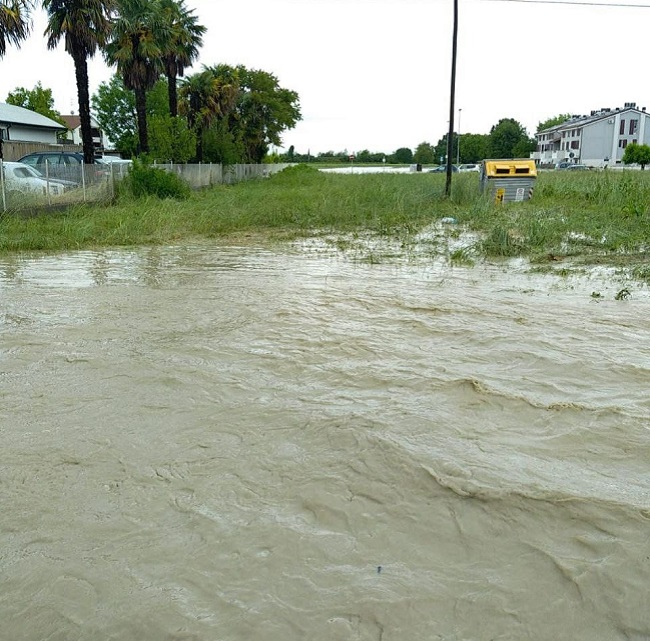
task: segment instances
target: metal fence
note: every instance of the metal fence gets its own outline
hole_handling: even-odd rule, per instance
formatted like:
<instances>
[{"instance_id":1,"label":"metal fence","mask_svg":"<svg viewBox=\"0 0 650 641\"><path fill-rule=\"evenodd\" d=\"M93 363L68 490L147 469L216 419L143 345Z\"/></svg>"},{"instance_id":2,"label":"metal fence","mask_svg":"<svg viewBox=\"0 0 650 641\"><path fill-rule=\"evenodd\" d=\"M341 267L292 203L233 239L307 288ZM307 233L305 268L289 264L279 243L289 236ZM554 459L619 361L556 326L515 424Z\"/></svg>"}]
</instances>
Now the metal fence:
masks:
<instances>
[{"instance_id":1,"label":"metal fence","mask_svg":"<svg viewBox=\"0 0 650 641\"><path fill-rule=\"evenodd\" d=\"M241 164L224 166L220 164L162 164L156 163L155 166L177 174L187 182L194 190L220 184L232 184L241 181L267 177L291 165L287 164Z\"/></svg>"},{"instance_id":2,"label":"metal fence","mask_svg":"<svg viewBox=\"0 0 650 641\"><path fill-rule=\"evenodd\" d=\"M4 162L0 159L0 211L19 210L29 210L91 202L111 202L115 197L117 183L130 171L131 163L116 162L87 165L67 165L48 162L31 166L15 162ZM218 164L154 164L157 168L177 174L195 190L221 184L231 184L246 180L264 178L289 166L288 164L245 164L226 166Z\"/></svg>"}]
</instances>

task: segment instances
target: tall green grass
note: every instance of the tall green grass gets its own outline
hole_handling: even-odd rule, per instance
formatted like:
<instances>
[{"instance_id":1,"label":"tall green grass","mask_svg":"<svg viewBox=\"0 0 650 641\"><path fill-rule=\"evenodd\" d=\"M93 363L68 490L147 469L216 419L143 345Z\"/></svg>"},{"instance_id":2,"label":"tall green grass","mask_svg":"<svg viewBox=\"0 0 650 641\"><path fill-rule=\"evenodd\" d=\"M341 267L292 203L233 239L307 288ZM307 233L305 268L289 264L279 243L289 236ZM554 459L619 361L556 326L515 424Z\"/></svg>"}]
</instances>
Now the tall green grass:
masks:
<instances>
[{"instance_id":1,"label":"tall green grass","mask_svg":"<svg viewBox=\"0 0 650 641\"><path fill-rule=\"evenodd\" d=\"M650 240L650 172L629 171L575 172L541 172L536 182L532 201L496 205L489 197L480 193L477 174L454 174L450 199L444 196L445 176L438 174L358 174L346 175L325 173L304 165L291 168L271 177L193 193L186 200L148 196L137 200L124 194L111 206L78 206L67 210L28 216L11 212L0 217L0 252L67 249L167 243L190 239L259 234L282 239L320 234L368 233L399 240L403 247L415 242L415 234L443 218L453 218L457 223L452 229L474 232L478 240L473 249L473 255L489 257L525 256L537 262L571 256L590 262L645 262Z\"/></svg>"}]
</instances>

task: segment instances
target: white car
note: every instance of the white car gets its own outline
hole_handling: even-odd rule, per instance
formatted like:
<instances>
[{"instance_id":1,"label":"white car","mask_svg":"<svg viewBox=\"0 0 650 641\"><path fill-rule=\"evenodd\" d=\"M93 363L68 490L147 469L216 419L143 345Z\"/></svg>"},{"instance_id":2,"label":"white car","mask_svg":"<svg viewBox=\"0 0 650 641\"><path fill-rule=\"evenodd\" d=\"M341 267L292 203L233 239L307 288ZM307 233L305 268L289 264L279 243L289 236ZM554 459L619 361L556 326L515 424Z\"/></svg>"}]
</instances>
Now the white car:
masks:
<instances>
[{"instance_id":1,"label":"white car","mask_svg":"<svg viewBox=\"0 0 650 641\"><path fill-rule=\"evenodd\" d=\"M461 164L458 168L459 173L460 172L480 172L480 166L477 164Z\"/></svg>"},{"instance_id":2,"label":"white car","mask_svg":"<svg viewBox=\"0 0 650 641\"><path fill-rule=\"evenodd\" d=\"M58 196L64 193L66 187L74 184L67 181L52 179L48 179L35 169L29 165L19 162L2 162L4 190L8 193L16 192L22 194L47 195Z\"/></svg>"}]
</instances>

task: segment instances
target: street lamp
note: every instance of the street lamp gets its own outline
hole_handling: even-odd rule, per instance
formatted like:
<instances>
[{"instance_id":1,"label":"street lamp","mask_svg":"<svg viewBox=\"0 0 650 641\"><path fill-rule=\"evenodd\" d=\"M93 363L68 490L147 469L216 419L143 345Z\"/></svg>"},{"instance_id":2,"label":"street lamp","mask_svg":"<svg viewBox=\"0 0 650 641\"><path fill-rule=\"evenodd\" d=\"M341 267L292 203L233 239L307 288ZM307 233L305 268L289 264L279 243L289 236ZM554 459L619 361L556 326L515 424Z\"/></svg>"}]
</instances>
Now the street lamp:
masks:
<instances>
[{"instance_id":1,"label":"street lamp","mask_svg":"<svg viewBox=\"0 0 650 641\"><path fill-rule=\"evenodd\" d=\"M458 113L459 111L458 120L458 130L457 151L457 166L460 162L460 152L461 130L461 116L462 108L459 108Z\"/></svg>"},{"instance_id":2,"label":"street lamp","mask_svg":"<svg viewBox=\"0 0 650 641\"><path fill-rule=\"evenodd\" d=\"M454 108L455 94L456 72L457 44L458 20L458 0L453 0L453 19L452 42L452 60L451 71L450 94L449 117L449 128L447 142L447 160L446 173L445 196L449 197L451 193L452 169L452 149L455 107Z\"/></svg>"}]
</instances>

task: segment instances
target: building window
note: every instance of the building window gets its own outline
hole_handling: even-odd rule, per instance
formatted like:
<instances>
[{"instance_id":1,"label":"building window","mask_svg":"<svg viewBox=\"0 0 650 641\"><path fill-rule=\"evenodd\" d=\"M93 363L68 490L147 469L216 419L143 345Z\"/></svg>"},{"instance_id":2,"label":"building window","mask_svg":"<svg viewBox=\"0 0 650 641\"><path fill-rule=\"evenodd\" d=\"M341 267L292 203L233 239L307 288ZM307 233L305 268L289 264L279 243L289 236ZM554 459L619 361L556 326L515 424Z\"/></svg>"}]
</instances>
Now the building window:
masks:
<instances>
[{"instance_id":1,"label":"building window","mask_svg":"<svg viewBox=\"0 0 650 641\"><path fill-rule=\"evenodd\" d=\"M634 135L636 133L638 125L638 120L636 119L632 119L630 120L629 129L629 133L630 135Z\"/></svg>"},{"instance_id":2,"label":"building window","mask_svg":"<svg viewBox=\"0 0 650 641\"><path fill-rule=\"evenodd\" d=\"M579 147L579 141L575 140L573 141L571 141L571 149L578 149Z\"/></svg>"},{"instance_id":3,"label":"building window","mask_svg":"<svg viewBox=\"0 0 650 641\"><path fill-rule=\"evenodd\" d=\"M577 131L577 135L579 138L581 134L581 130L579 128Z\"/></svg>"},{"instance_id":4,"label":"building window","mask_svg":"<svg viewBox=\"0 0 650 641\"><path fill-rule=\"evenodd\" d=\"M623 119L621 119L620 124L619 135L623 135L625 132L625 120Z\"/></svg>"},{"instance_id":5,"label":"building window","mask_svg":"<svg viewBox=\"0 0 650 641\"><path fill-rule=\"evenodd\" d=\"M625 149L627 145L627 140L625 139L620 139L619 142L619 148L621 148Z\"/></svg>"}]
</instances>

